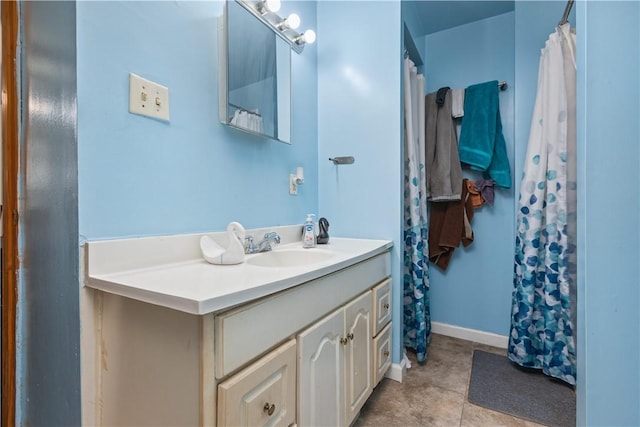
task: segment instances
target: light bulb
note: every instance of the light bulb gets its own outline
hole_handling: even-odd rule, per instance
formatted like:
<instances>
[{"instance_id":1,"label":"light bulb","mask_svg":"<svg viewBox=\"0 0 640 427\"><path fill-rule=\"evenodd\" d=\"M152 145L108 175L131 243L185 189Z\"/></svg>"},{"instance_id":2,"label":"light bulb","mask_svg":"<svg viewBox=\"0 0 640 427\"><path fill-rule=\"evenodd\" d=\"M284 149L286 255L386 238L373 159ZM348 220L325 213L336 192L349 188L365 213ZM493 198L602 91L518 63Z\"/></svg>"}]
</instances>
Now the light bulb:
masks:
<instances>
[{"instance_id":1,"label":"light bulb","mask_svg":"<svg viewBox=\"0 0 640 427\"><path fill-rule=\"evenodd\" d=\"M270 12L274 12L274 13L280 10L281 5L281 1L279 0L265 0L264 3L264 7Z\"/></svg>"},{"instance_id":2,"label":"light bulb","mask_svg":"<svg viewBox=\"0 0 640 427\"><path fill-rule=\"evenodd\" d=\"M294 13L292 13L285 19L284 19L277 24L276 23L276 28L281 31L283 31L289 29L295 29L299 27L300 23L300 19L298 15Z\"/></svg>"},{"instance_id":3,"label":"light bulb","mask_svg":"<svg viewBox=\"0 0 640 427\"><path fill-rule=\"evenodd\" d=\"M285 22L287 27L293 29L297 29L300 25L300 18L297 14L293 13L291 13L287 18Z\"/></svg>"},{"instance_id":4,"label":"light bulb","mask_svg":"<svg viewBox=\"0 0 640 427\"><path fill-rule=\"evenodd\" d=\"M307 29L303 34L302 39L305 43L312 44L314 43L316 39L316 35L314 31L310 29Z\"/></svg>"}]
</instances>

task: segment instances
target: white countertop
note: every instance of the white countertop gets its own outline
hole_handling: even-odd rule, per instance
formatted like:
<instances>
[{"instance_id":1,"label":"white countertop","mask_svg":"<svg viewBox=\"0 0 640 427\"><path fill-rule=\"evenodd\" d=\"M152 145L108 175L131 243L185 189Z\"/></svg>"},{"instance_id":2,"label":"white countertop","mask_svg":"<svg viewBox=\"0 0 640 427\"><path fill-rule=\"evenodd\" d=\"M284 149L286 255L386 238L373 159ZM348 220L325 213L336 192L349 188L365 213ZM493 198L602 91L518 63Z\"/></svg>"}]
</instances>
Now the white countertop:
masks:
<instances>
[{"instance_id":1,"label":"white countertop","mask_svg":"<svg viewBox=\"0 0 640 427\"><path fill-rule=\"evenodd\" d=\"M207 262L201 256L199 245L200 236L206 234L224 243L224 233L205 233L186 235L87 242L85 255L86 271L85 285L91 288L198 315L215 312L287 289L347 267L382 253L392 248L392 240L380 240L340 238L331 237L329 244L306 250L330 251L333 255L330 259L310 265L291 267L263 267L246 263L235 265L214 265ZM247 231L259 236L265 231L277 231L282 237L282 244L275 247L275 251L301 247L299 225Z\"/></svg>"}]
</instances>

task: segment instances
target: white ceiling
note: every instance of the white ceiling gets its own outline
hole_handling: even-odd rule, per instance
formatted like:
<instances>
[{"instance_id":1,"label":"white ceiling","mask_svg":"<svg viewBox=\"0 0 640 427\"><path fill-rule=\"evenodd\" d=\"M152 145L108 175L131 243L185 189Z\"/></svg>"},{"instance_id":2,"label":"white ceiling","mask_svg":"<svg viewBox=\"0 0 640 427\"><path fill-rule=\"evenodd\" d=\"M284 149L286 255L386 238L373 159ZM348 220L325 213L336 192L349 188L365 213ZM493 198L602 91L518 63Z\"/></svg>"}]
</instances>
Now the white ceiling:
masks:
<instances>
[{"instance_id":1,"label":"white ceiling","mask_svg":"<svg viewBox=\"0 0 640 427\"><path fill-rule=\"evenodd\" d=\"M415 0L411 1L406 1L405 7L415 15L412 20L411 32L414 37L418 37L422 36L487 18L513 11L515 6L515 1L486 1L482 0L462 1L444 1Z\"/></svg>"}]
</instances>

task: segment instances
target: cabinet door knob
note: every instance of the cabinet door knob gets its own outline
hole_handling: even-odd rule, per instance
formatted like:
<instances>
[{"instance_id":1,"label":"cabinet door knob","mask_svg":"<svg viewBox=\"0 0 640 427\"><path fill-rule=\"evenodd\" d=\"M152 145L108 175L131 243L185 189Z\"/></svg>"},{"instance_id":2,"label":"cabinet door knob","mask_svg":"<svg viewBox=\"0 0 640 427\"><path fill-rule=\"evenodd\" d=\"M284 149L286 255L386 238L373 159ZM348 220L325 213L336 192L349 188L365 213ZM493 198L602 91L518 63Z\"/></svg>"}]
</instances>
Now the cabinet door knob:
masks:
<instances>
[{"instance_id":1,"label":"cabinet door knob","mask_svg":"<svg viewBox=\"0 0 640 427\"><path fill-rule=\"evenodd\" d=\"M348 343L348 339L343 337L343 338L340 339L340 342L342 345L346 345Z\"/></svg>"},{"instance_id":2,"label":"cabinet door knob","mask_svg":"<svg viewBox=\"0 0 640 427\"><path fill-rule=\"evenodd\" d=\"M275 404L271 404L271 405L267 402L266 402L263 408L263 412L267 413L269 416L273 415L273 414L275 410Z\"/></svg>"},{"instance_id":3,"label":"cabinet door knob","mask_svg":"<svg viewBox=\"0 0 640 427\"><path fill-rule=\"evenodd\" d=\"M354 339L354 335L353 333L349 333L348 332L347 337L349 340L353 340Z\"/></svg>"},{"instance_id":4,"label":"cabinet door knob","mask_svg":"<svg viewBox=\"0 0 640 427\"><path fill-rule=\"evenodd\" d=\"M384 356L388 358L389 354L390 354L389 350L385 350L383 353Z\"/></svg>"},{"instance_id":5,"label":"cabinet door knob","mask_svg":"<svg viewBox=\"0 0 640 427\"><path fill-rule=\"evenodd\" d=\"M384 303L383 306L384 309L388 310L390 307L389 303Z\"/></svg>"}]
</instances>

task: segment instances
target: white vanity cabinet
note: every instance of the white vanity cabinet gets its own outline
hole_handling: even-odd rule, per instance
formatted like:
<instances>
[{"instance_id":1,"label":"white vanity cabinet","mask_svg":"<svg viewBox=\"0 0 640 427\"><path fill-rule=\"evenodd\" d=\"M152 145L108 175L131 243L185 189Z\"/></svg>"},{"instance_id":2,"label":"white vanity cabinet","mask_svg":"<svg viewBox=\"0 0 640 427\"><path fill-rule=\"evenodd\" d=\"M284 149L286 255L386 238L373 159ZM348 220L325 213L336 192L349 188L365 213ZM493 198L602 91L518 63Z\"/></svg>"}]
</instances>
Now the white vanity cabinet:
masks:
<instances>
[{"instance_id":1,"label":"white vanity cabinet","mask_svg":"<svg viewBox=\"0 0 640 427\"><path fill-rule=\"evenodd\" d=\"M299 335L299 379L299 406L298 413L300 426L348 426L358 413L373 390L371 373L372 369L371 339L372 321L372 292L367 292L313 325Z\"/></svg>"},{"instance_id":2,"label":"white vanity cabinet","mask_svg":"<svg viewBox=\"0 0 640 427\"><path fill-rule=\"evenodd\" d=\"M371 393L375 382L389 367L376 361L376 338L390 345L389 325L379 332L375 319L380 311L378 306L390 282L390 242L334 239L333 248L338 263L323 267L321 274L312 269L285 270L295 272L283 281L278 270L244 266L226 268L206 265L199 261L170 264L166 267L122 269L121 261L114 262L113 274L95 260L112 260L114 255L128 249L132 243L96 243L89 246L88 283L93 286L83 290L83 352L83 425L275 426L350 425ZM255 280L258 287L244 290L245 297L238 293L222 293L217 287L232 283L234 277L241 281ZM196 299L190 296L203 290L221 295ZM356 261L348 262L350 252L362 254ZM181 285L168 292L169 283ZM368 245L358 253L358 245Z\"/></svg>"}]
</instances>

